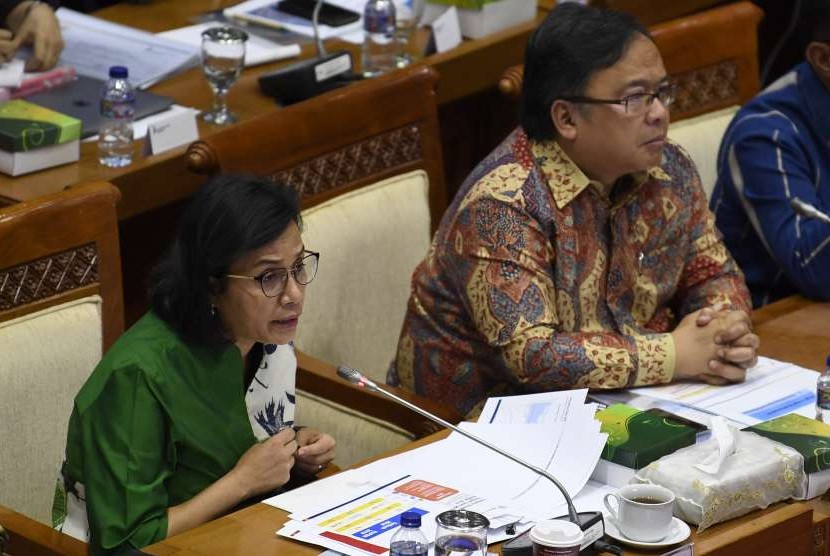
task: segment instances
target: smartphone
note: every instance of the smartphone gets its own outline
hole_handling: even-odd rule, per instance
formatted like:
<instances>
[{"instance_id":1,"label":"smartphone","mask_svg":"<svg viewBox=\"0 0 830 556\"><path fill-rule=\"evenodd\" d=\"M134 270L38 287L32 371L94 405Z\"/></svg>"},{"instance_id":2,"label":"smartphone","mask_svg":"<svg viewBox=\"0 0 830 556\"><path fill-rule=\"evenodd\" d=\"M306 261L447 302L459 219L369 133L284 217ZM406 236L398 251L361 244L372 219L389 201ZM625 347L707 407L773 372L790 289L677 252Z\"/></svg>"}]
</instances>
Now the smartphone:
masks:
<instances>
[{"instance_id":1,"label":"smartphone","mask_svg":"<svg viewBox=\"0 0 830 556\"><path fill-rule=\"evenodd\" d=\"M330 4L324 2L321 7L319 17L319 23L328 26L337 27L358 21L360 17L358 13L341 7ZM275 5L277 10L309 20L311 21L316 3L314 0L282 0Z\"/></svg>"}]
</instances>

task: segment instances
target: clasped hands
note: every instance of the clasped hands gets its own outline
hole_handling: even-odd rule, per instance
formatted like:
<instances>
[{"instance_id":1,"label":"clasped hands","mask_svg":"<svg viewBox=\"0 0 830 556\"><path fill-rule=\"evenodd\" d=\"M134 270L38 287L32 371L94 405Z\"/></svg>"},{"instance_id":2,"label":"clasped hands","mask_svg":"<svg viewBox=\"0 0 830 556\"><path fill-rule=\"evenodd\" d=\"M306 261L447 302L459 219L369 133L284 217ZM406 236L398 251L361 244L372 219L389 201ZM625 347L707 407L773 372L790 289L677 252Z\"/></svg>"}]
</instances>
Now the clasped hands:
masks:
<instances>
[{"instance_id":1,"label":"clasped hands","mask_svg":"<svg viewBox=\"0 0 830 556\"><path fill-rule=\"evenodd\" d=\"M256 444L246 451L237 463L233 471L248 497L273 490L288 482L292 468L308 475L314 475L320 471L334 459L335 440L329 435L307 427L297 430L286 428L267 439Z\"/></svg>"},{"instance_id":2,"label":"clasped hands","mask_svg":"<svg viewBox=\"0 0 830 556\"><path fill-rule=\"evenodd\" d=\"M746 370L757 363L757 350L760 344L758 336L753 333L750 318L744 311L724 309L721 303L699 310L684 317L673 333L676 354L675 379L697 380L716 385L723 385L728 383L741 382L745 379Z\"/></svg>"}]
</instances>

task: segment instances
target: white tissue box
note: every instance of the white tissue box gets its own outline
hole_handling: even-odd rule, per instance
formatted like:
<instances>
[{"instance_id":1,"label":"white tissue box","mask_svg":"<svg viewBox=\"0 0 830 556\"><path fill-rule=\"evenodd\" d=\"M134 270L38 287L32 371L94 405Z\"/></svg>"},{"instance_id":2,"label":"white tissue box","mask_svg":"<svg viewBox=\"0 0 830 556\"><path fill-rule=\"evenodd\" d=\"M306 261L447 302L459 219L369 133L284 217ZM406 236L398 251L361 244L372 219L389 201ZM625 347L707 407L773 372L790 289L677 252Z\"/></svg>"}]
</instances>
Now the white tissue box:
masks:
<instances>
[{"instance_id":1,"label":"white tissue box","mask_svg":"<svg viewBox=\"0 0 830 556\"><path fill-rule=\"evenodd\" d=\"M764 508L775 502L791 498L803 498L807 492L807 478L804 472L802 456L795 450L751 432L735 431L735 452L725 458L716 474L709 474L697 468L697 464L718 451L718 444L715 438L677 451L654 462L637 472L632 482L659 484L673 491L676 497L675 515L685 521L698 525L701 531L713 525L745 514L753 510Z\"/></svg>"}]
</instances>

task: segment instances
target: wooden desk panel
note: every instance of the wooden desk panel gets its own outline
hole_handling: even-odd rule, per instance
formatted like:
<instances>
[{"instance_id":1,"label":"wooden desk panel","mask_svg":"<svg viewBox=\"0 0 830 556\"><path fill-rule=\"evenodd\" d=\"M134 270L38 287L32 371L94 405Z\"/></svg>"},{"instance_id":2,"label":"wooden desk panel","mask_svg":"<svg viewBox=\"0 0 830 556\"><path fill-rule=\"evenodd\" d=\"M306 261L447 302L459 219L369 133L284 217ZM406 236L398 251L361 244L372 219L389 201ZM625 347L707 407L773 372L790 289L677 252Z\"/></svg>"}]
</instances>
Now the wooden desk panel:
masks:
<instances>
[{"instance_id":1,"label":"wooden desk panel","mask_svg":"<svg viewBox=\"0 0 830 556\"><path fill-rule=\"evenodd\" d=\"M813 554L830 554L830 547L826 541L830 524L830 502L817 499L805 502L779 503L770 507L712 527L700 534L693 530L691 538L697 555L737 556L786 554L790 556ZM145 549L149 554L166 555L257 554L291 556L311 556L319 553L321 548L276 537L275 532L285 522L287 515L281 510L262 504L257 504ZM754 319L756 331L762 339L762 355L794 361L806 366L805 361L823 357L830 347L830 326L830 303L812 303L800 297L793 297L768 306L756 312ZM442 431L412 444L406 448L413 448L445 437L448 431ZM649 554L628 550L625 554ZM490 549L500 552L500 547L494 546Z\"/></svg>"}]
</instances>

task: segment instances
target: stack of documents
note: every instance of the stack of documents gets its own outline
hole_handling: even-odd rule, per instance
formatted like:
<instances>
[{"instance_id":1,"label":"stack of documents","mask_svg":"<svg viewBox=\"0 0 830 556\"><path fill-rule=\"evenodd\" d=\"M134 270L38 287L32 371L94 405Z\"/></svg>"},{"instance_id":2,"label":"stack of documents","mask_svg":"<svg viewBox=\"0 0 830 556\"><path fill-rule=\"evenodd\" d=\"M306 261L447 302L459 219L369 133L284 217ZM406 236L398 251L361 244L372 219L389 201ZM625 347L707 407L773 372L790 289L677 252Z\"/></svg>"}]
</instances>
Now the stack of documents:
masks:
<instances>
[{"instance_id":1,"label":"stack of documents","mask_svg":"<svg viewBox=\"0 0 830 556\"><path fill-rule=\"evenodd\" d=\"M489 543L509 538L504 529L513 524L518 532L529 528L533 522L567 514L565 500L556 487L543 477L457 433L453 433L447 439L348 471L273 498L265 502L290 512L290 520L277 534L356 556L385 553L405 511L416 511L422 514L422 529L430 541L435 541L435 515L450 509L469 509L485 515L490 521ZM585 405L586 390L489 399L479 423L461 423L461 428L494 444L509 453L549 472L565 485L580 511L600 509L602 496L611 489L588 481L605 443L607 436L599 432L600 424L593 418L596 408L593 404Z\"/></svg>"},{"instance_id":2,"label":"stack of documents","mask_svg":"<svg viewBox=\"0 0 830 556\"><path fill-rule=\"evenodd\" d=\"M759 356L758 364L747 371L744 383L725 386L713 386L697 382L678 383L665 386L636 388L625 392L598 395L592 396L606 403L622 402L642 409L658 407L708 426L710 415L722 415L739 428L752 425L791 413L811 418L815 417L816 383L818 374L814 371L789 363Z\"/></svg>"},{"instance_id":3,"label":"stack of documents","mask_svg":"<svg viewBox=\"0 0 830 556\"><path fill-rule=\"evenodd\" d=\"M278 44L253 34L248 34L245 51L244 66L248 67L283 59L299 56L301 51L299 44ZM157 34L157 36L179 42L200 49L202 40L201 33L209 28L223 26L221 22L207 22L172 30Z\"/></svg>"},{"instance_id":4,"label":"stack of documents","mask_svg":"<svg viewBox=\"0 0 830 556\"><path fill-rule=\"evenodd\" d=\"M126 66L129 71L129 79L134 88L146 88L173 74L199 64L199 48L126 26L113 23L64 8L59 8L56 13L60 23L62 35L65 45L60 57L59 65L73 66L78 74L102 80L107 80L109 67L117 65Z\"/></svg>"}]
</instances>

